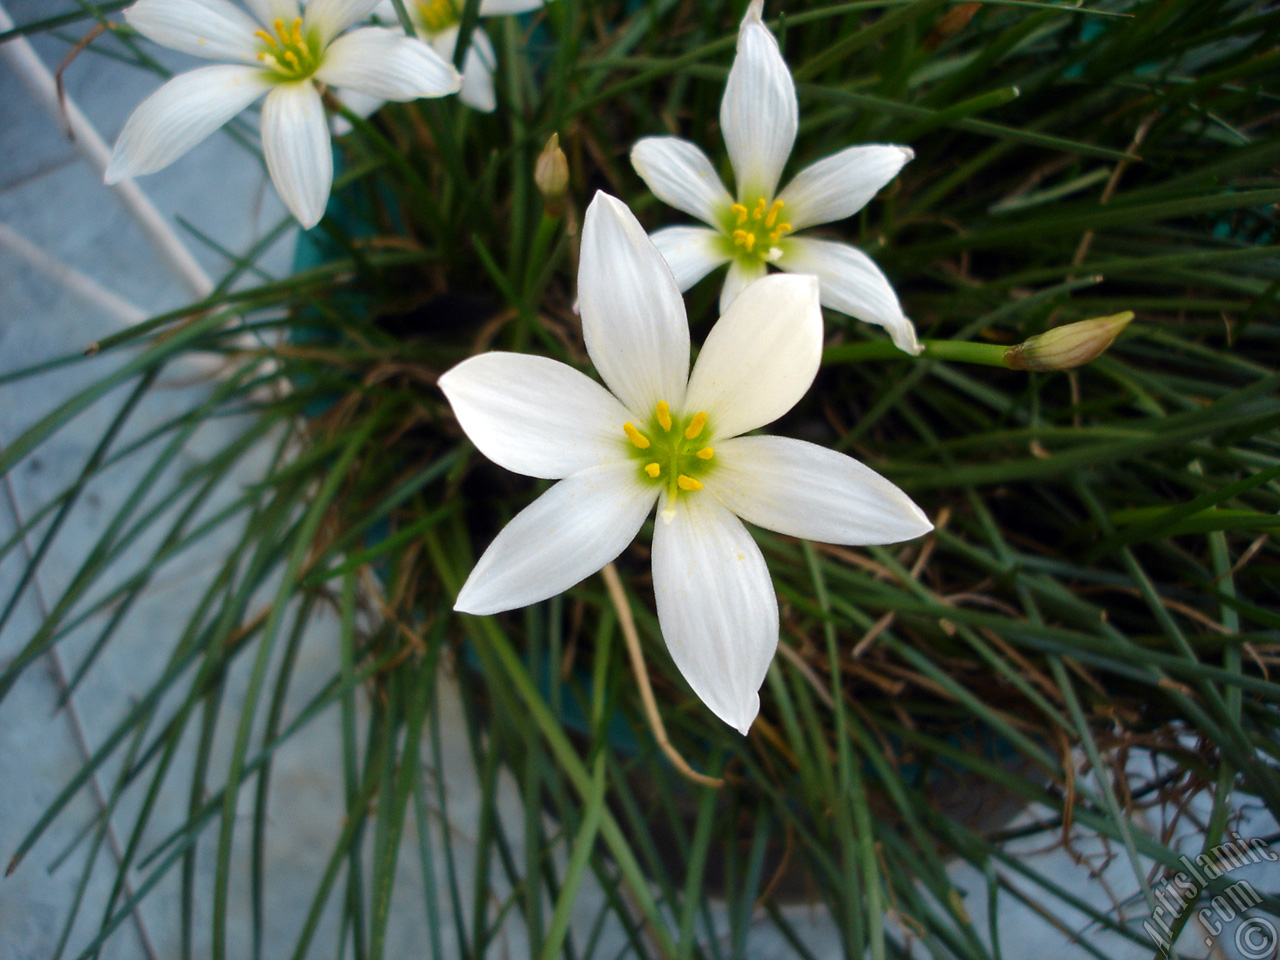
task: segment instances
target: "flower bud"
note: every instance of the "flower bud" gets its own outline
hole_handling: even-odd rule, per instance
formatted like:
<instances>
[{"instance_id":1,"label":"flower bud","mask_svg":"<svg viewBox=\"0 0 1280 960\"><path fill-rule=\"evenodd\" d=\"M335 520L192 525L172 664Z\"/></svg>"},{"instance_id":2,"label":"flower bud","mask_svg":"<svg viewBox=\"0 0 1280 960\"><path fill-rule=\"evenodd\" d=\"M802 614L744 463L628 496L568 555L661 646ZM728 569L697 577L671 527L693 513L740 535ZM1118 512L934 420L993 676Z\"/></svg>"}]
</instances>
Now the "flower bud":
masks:
<instances>
[{"instance_id":1,"label":"flower bud","mask_svg":"<svg viewBox=\"0 0 1280 960\"><path fill-rule=\"evenodd\" d=\"M560 147L558 133L553 133L536 161L534 176L535 184L543 196L548 215L559 216L564 207L569 185L569 170L566 156Z\"/></svg>"},{"instance_id":2,"label":"flower bud","mask_svg":"<svg viewBox=\"0 0 1280 960\"><path fill-rule=\"evenodd\" d=\"M1094 360L1104 352L1133 318L1131 310L1109 316L1094 318L1064 325L1031 337L1024 342L1010 347L1004 353L1004 365L1010 369L1038 371L1063 371L1072 369Z\"/></svg>"}]
</instances>

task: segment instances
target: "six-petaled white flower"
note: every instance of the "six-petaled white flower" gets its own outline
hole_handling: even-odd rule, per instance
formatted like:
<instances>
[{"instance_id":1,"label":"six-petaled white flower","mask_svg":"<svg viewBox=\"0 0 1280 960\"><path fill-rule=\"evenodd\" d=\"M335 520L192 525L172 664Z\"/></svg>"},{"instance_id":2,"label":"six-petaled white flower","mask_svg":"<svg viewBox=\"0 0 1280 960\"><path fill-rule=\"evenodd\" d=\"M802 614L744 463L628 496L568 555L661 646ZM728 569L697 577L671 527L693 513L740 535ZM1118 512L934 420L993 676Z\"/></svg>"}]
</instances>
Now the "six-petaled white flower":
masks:
<instances>
[{"instance_id":1,"label":"six-petaled white flower","mask_svg":"<svg viewBox=\"0 0 1280 960\"><path fill-rule=\"evenodd\" d=\"M133 112L118 138L106 174L108 184L164 168L265 93L261 121L262 145L270 176L284 203L305 228L319 222L332 186L333 165L328 126L317 83L341 88L385 100L409 100L455 93L462 82L456 70L423 42L392 29L366 27L342 33L370 12L379 0L309 0L304 10L297 0L246 0L254 16L226 0L140 0L124 12L129 24L156 43L224 63L192 70L169 80Z\"/></svg>"},{"instance_id":2,"label":"six-petaled white flower","mask_svg":"<svg viewBox=\"0 0 1280 960\"><path fill-rule=\"evenodd\" d=\"M614 197L598 193L585 214L579 275L580 309L586 348L607 388L555 359L501 352L486 353L461 362L438 380L464 430L483 454L512 472L559 481L512 520L488 547L458 594L456 610L486 615L530 604L564 591L618 557L657 504L652 560L658 619L671 656L691 687L716 715L745 734L760 709L758 693L779 639L777 599L761 551L740 519L787 535L850 545L883 544L914 538L932 529L923 512L897 487L850 457L801 440L745 435L785 414L807 391L819 368L823 340L817 281L811 276L778 275L760 279L737 296L710 332L690 374L690 336L681 294L671 271L628 208Z\"/></svg>"},{"instance_id":3,"label":"six-petaled white flower","mask_svg":"<svg viewBox=\"0 0 1280 960\"><path fill-rule=\"evenodd\" d=\"M406 9L419 35L433 47L440 56L451 62L458 39L461 15L466 0L406 0ZM485 112L494 111L496 104L493 76L496 64L495 52L484 29L476 29L471 33L462 68L463 79L459 97L467 105ZM541 7L546 0L480 0L478 16L485 17L525 13ZM362 97L348 97L348 106L366 116L382 104ZM383 22L394 23L397 17L390 0L382 0L376 12Z\"/></svg>"},{"instance_id":4,"label":"six-petaled white flower","mask_svg":"<svg viewBox=\"0 0 1280 960\"><path fill-rule=\"evenodd\" d=\"M884 327L899 348L914 355L922 352L914 328L885 276L868 256L849 244L793 235L802 228L843 219L860 210L914 155L909 148L893 145L864 145L847 148L802 170L780 193L776 188L797 134L798 109L794 82L776 42L762 20L763 0L753 0L740 26L737 50L721 103L721 126L737 188L736 199L725 189L706 154L693 143L677 137L652 137L639 140L630 155L635 169L659 199L707 223L712 228L676 226L652 234L684 291L720 264L730 264L720 299L722 312L740 291L767 272L769 264L784 271L818 276L823 306Z\"/></svg>"}]
</instances>

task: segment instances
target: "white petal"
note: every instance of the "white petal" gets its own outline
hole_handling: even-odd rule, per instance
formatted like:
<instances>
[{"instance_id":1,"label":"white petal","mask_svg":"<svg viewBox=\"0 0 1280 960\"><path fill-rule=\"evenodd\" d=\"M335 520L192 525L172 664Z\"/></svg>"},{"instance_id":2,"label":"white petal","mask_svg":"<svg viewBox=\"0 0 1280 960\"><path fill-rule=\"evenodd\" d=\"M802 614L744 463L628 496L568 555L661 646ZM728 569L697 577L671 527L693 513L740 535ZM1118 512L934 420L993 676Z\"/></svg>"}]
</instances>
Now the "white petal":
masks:
<instances>
[{"instance_id":1,"label":"white petal","mask_svg":"<svg viewBox=\"0 0 1280 960\"><path fill-rule=\"evenodd\" d=\"M321 99L310 80L278 85L264 100L261 123L264 153L271 179L285 204L304 228L311 228L321 219L330 193L333 177L333 163L329 132Z\"/></svg>"},{"instance_id":2,"label":"white petal","mask_svg":"<svg viewBox=\"0 0 1280 960\"><path fill-rule=\"evenodd\" d=\"M654 194L664 202L713 226L719 226L733 202L706 154L693 143L678 137L646 137L637 142L630 153L632 166Z\"/></svg>"},{"instance_id":3,"label":"white petal","mask_svg":"<svg viewBox=\"0 0 1280 960\"><path fill-rule=\"evenodd\" d=\"M386 101L379 97L370 96L354 90L338 88L334 90L334 95L344 106L358 116L366 119L382 107ZM331 116L332 131L334 136L344 136L352 130L352 124L344 117L339 115Z\"/></svg>"},{"instance_id":4,"label":"white petal","mask_svg":"<svg viewBox=\"0 0 1280 960\"><path fill-rule=\"evenodd\" d=\"M268 90L271 85L262 69L228 64L200 68L175 76L139 105L128 119L115 145L105 176L108 184L161 169L199 143Z\"/></svg>"},{"instance_id":5,"label":"white petal","mask_svg":"<svg viewBox=\"0 0 1280 960\"><path fill-rule=\"evenodd\" d=\"M298 0L245 0L247 5L261 23L269 26L277 19L281 19L290 25L300 14L300 8Z\"/></svg>"},{"instance_id":6,"label":"white petal","mask_svg":"<svg viewBox=\"0 0 1280 960\"><path fill-rule=\"evenodd\" d=\"M811 274L818 277L821 285L821 301L824 306L885 328L898 348L913 355L918 355L922 350L913 324L904 314L896 294L886 277L867 255L847 244L807 238L788 238L782 243L784 254L776 265L789 272Z\"/></svg>"},{"instance_id":7,"label":"white petal","mask_svg":"<svg viewBox=\"0 0 1280 960\"><path fill-rule=\"evenodd\" d=\"M709 333L690 378L684 409L708 413L712 439L731 437L767 424L786 413L806 392L817 373L821 359L823 331L817 281L811 277L776 274L757 281L739 295Z\"/></svg>"},{"instance_id":8,"label":"white petal","mask_svg":"<svg viewBox=\"0 0 1280 960\"><path fill-rule=\"evenodd\" d=\"M798 110L794 82L774 38L762 21L760 5L753 3L741 23L736 56L728 78L721 106L721 126L736 178L737 198L752 205L760 197L773 198L779 178L792 149L798 124Z\"/></svg>"},{"instance_id":9,"label":"white petal","mask_svg":"<svg viewBox=\"0 0 1280 960\"><path fill-rule=\"evenodd\" d=\"M420 36L431 46L437 55L447 62L452 63L460 30L456 24L441 31L428 34L421 25L417 24Z\"/></svg>"},{"instance_id":10,"label":"white petal","mask_svg":"<svg viewBox=\"0 0 1280 960\"><path fill-rule=\"evenodd\" d=\"M590 468L558 482L508 523L478 561L458 596L454 609L475 614L491 614L527 605L564 592L617 557L634 538L656 500L657 488L640 482L634 461Z\"/></svg>"},{"instance_id":11,"label":"white petal","mask_svg":"<svg viewBox=\"0 0 1280 960\"><path fill-rule=\"evenodd\" d=\"M720 442L715 447L715 470L708 477L704 486L732 511L749 522L780 533L826 543L860 545L896 543L923 535L933 528L923 511L898 487L852 457L805 441L773 436L743 436Z\"/></svg>"},{"instance_id":12,"label":"white petal","mask_svg":"<svg viewBox=\"0 0 1280 960\"><path fill-rule=\"evenodd\" d=\"M490 40L483 29L478 29L473 32L463 64L460 99L470 107L485 112L492 112L496 107L496 98L493 78L496 67L496 56Z\"/></svg>"},{"instance_id":13,"label":"white petal","mask_svg":"<svg viewBox=\"0 0 1280 960\"><path fill-rule=\"evenodd\" d=\"M456 70L425 43L398 30L372 26L358 29L338 38L326 51L316 78L332 86L346 88L380 100L403 101L446 95L458 90L461 80Z\"/></svg>"},{"instance_id":14,"label":"white petal","mask_svg":"<svg viewBox=\"0 0 1280 960\"><path fill-rule=\"evenodd\" d=\"M663 509L675 509L671 523L656 522L652 555L654 587L659 621L668 649L682 675L712 712L745 735L759 710L759 690L778 644L779 618L776 596L763 556L749 532L733 514L706 492L679 495L673 505L664 500Z\"/></svg>"},{"instance_id":15,"label":"white petal","mask_svg":"<svg viewBox=\"0 0 1280 960\"><path fill-rule=\"evenodd\" d=\"M633 417L609 392L581 372L550 358L503 352L490 352L465 360L440 377L437 383L446 395L464 432L485 456L512 472L548 479L559 479L587 468L627 458L623 425Z\"/></svg>"},{"instance_id":16,"label":"white petal","mask_svg":"<svg viewBox=\"0 0 1280 960\"><path fill-rule=\"evenodd\" d=\"M893 179L914 154L909 148L892 145L864 145L851 147L817 162L802 170L781 193L778 197L785 205L781 215L793 230L843 219L857 212L881 189Z\"/></svg>"},{"instance_id":17,"label":"white petal","mask_svg":"<svg viewBox=\"0 0 1280 960\"><path fill-rule=\"evenodd\" d=\"M719 301L719 311L723 315L741 291L756 281L766 276L768 272L765 264L757 260L744 262L735 258L731 260Z\"/></svg>"},{"instance_id":18,"label":"white petal","mask_svg":"<svg viewBox=\"0 0 1280 960\"><path fill-rule=\"evenodd\" d=\"M307 0L303 12L307 31L314 30L319 36L321 46L325 47L339 34L355 23L369 16L381 0Z\"/></svg>"},{"instance_id":19,"label":"white petal","mask_svg":"<svg viewBox=\"0 0 1280 960\"><path fill-rule=\"evenodd\" d=\"M540 8L546 0L481 0L479 12L479 16L492 16L525 13Z\"/></svg>"},{"instance_id":20,"label":"white petal","mask_svg":"<svg viewBox=\"0 0 1280 960\"><path fill-rule=\"evenodd\" d=\"M682 406L688 372L690 342L684 304L672 272L627 206L607 193L597 192L584 217L579 268L579 303L586 349L607 387L637 416L647 418L663 399L675 410Z\"/></svg>"},{"instance_id":21,"label":"white petal","mask_svg":"<svg viewBox=\"0 0 1280 960\"><path fill-rule=\"evenodd\" d=\"M493 73L496 68L496 58L492 46L483 30L478 29L473 32L464 58L459 98L471 108L490 113L496 106L496 98L493 81ZM448 63L452 64L460 31L459 26L455 25L429 35L428 40L435 52Z\"/></svg>"},{"instance_id":22,"label":"white petal","mask_svg":"<svg viewBox=\"0 0 1280 960\"><path fill-rule=\"evenodd\" d=\"M730 257L724 248L723 237L718 232L706 228L677 226L662 229L649 236L669 266L681 291L687 290L715 267L728 261Z\"/></svg>"},{"instance_id":23,"label":"white petal","mask_svg":"<svg viewBox=\"0 0 1280 960\"><path fill-rule=\"evenodd\" d=\"M260 25L242 10L226 0L139 0L123 12L130 26L157 44L210 59L255 64L263 43L253 35Z\"/></svg>"}]
</instances>

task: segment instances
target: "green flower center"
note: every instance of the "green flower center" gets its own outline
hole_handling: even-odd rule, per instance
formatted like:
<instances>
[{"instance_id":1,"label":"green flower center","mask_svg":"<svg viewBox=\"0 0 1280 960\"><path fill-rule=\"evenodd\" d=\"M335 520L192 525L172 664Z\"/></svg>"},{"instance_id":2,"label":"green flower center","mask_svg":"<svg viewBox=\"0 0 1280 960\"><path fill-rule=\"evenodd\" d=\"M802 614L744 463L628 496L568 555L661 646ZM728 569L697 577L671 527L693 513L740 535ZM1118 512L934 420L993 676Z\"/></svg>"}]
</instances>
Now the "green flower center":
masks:
<instances>
[{"instance_id":1,"label":"green flower center","mask_svg":"<svg viewBox=\"0 0 1280 960\"><path fill-rule=\"evenodd\" d=\"M275 19L274 24L275 36L265 30L257 30L254 34L262 40L262 49L257 58L286 80L302 80L311 77L319 67L321 47L317 37L304 35L302 18L296 18L289 28L282 19Z\"/></svg>"},{"instance_id":2,"label":"green flower center","mask_svg":"<svg viewBox=\"0 0 1280 960\"><path fill-rule=\"evenodd\" d=\"M727 232L732 242L731 253L739 259L766 262L774 261L783 254L777 243L792 230L791 225L783 220L784 202L780 200L769 201L761 195L753 208L749 209L747 205L736 203L731 206Z\"/></svg>"},{"instance_id":3,"label":"green flower center","mask_svg":"<svg viewBox=\"0 0 1280 960\"><path fill-rule=\"evenodd\" d=\"M657 405L653 416L644 431L631 422L624 423L623 429L629 443L629 451L638 464L643 481L667 488L669 504L682 492L691 493L701 489L704 484L697 478L713 467L714 449L705 443L710 432L707 428L707 414L700 411L687 418L673 417L668 404L662 400Z\"/></svg>"},{"instance_id":4,"label":"green flower center","mask_svg":"<svg viewBox=\"0 0 1280 960\"><path fill-rule=\"evenodd\" d=\"M417 0L415 8L423 28L429 33L438 33L460 22L461 9L457 0Z\"/></svg>"}]
</instances>

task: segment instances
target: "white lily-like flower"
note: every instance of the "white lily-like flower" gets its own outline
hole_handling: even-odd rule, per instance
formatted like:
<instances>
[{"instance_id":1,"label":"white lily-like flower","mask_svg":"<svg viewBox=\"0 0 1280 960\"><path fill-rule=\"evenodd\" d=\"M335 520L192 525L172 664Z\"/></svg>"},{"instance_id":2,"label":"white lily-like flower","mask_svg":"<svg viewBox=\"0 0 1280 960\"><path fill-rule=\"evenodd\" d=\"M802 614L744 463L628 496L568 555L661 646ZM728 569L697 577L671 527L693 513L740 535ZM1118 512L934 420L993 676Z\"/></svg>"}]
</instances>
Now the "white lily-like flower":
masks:
<instances>
[{"instance_id":1,"label":"white lily-like flower","mask_svg":"<svg viewBox=\"0 0 1280 960\"><path fill-rule=\"evenodd\" d=\"M420 37L431 45L440 56L451 61L457 44L461 16L465 0L405 0L406 9ZM496 67L495 52L485 30L476 28L471 34L462 68L462 87L458 96L464 103L479 111L490 112L497 106L493 78ZM525 13L540 8L546 0L481 0L478 15L484 17ZM367 116L382 104L360 98L348 98L348 107ZM391 0L382 0L376 11L380 20L391 23L397 20Z\"/></svg>"},{"instance_id":2,"label":"white lily-like flower","mask_svg":"<svg viewBox=\"0 0 1280 960\"><path fill-rule=\"evenodd\" d=\"M462 80L454 68L420 40L381 27L347 28L368 15L379 0L310 0L302 10L297 0L246 0L254 16L227 0L140 0L125 11L126 20L141 34L161 45L225 63L195 69L172 78L134 110L117 140L106 174L107 184L159 170L181 156L265 93L261 121L262 147L271 178L284 203L306 229L315 225L323 214L334 176L329 130L317 84L340 87L385 100L410 100L456 93Z\"/></svg>"},{"instance_id":3,"label":"white lily-like flower","mask_svg":"<svg viewBox=\"0 0 1280 960\"><path fill-rule=\"evenodd\" d=\"M707 223L711 228L679 226L658 230L652 235L684 291L720 264L730 264L719 302L722 312L743 288L766 274L769 264L784 271L818 276L823 306L884 327L899 348L914 355L921 352L913 324L904 314L892 286L869 256L849 244L793 235L796 230L849 217L863 207L915 155L908 147L892 145L864 145L847 148L802 170L780 193L777 187L797 134L798 110L794 81L773 35L762 21L763 0L753 0L740 26L737 48L721 104L721 126L737 187L736 199L722 184L708 156L696 145L678 137L652 137L639 140L630 154L634 168L659 199Z\"/></svg>"},{"instance_id":4,"label":"white lily-like flower","mask_svg":"<svg viewBox=\"0 0 1280 960\"><path fill-rule=\"evenodd\" d=\"M455 366L438 380L461 426L483 455L517 473L559 481L512 520L487 548L459 593L456 610L488 615L546 599L571 587L619 556L657 505L652 561L658 617L669 651L688 684L716 715L745 734L760 709L758 693L778 642L780 612L763 555L742 520L788 535L841 544L880 544L912 539L932 529L923 512L896 486L848 456L803 441L745 434L782 416L804 395L819 369L823 338L817 281L811 276L779 275L761 279L736 298L709 334L689 374L690 336L681 294L669 267L624 203L600 192L587 210L582 233L579 298L586 347L607 388L560 361L502 351L480 354Z\"/></svg>"}]
</instances>

